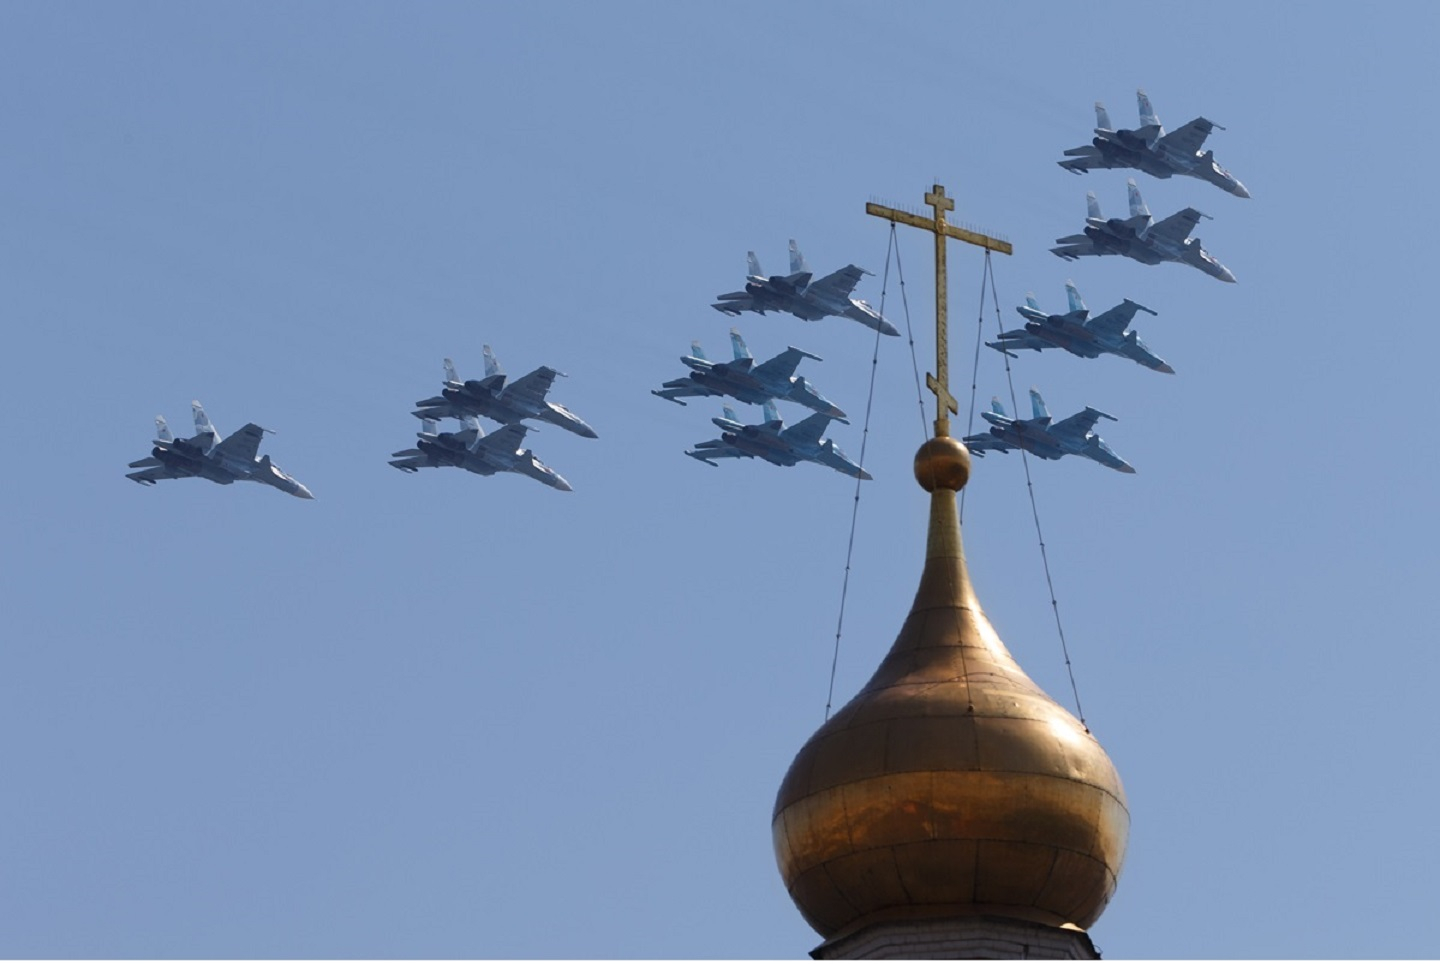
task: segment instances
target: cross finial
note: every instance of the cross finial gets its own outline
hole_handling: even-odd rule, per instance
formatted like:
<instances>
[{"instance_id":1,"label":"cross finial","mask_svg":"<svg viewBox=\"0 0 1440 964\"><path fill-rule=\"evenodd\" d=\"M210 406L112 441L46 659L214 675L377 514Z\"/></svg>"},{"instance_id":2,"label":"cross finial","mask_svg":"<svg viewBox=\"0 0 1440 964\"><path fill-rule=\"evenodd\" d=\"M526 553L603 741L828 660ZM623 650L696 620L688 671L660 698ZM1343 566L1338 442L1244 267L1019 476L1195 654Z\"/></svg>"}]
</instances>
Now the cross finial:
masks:
<instances>
[{"instance_id":1,"label":"cross finial","mask_svg":"<svg viewBox=\"0 0 1440 964\"><path fill-rule=\"evenodd\" d=\"M936 374L927 373L926 384L937 397L936 437L949 436L949 413L958 413L958 403L948 390L948 348L946 238L953 238L991 250L1007 254L1013 253L1013 247L1007 242L948 224L945 219L945 212L954 210L954 200L946 196L944 187L937 183L924 198L926 204L932 207L934 214L929 218L874 203L867 203L866 210L869 214L929 231L935 235L936 283Z\"/></svg>"}]
</instances>

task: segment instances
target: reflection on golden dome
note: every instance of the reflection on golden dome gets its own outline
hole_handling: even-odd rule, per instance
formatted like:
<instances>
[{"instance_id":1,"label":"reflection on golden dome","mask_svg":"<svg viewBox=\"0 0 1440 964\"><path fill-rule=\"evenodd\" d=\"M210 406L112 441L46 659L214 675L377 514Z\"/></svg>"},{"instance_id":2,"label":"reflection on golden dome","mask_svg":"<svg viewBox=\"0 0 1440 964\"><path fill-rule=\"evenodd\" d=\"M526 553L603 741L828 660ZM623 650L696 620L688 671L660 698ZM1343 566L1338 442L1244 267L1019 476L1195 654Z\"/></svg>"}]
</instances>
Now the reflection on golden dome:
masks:
<instances>
[{"instance_id":1,"label":"reflection on golden dome","mask_svg":"<svg viewBox=\"0 0 1440 964\"><path fill-rule=\"evenodd\" d=\"M1129 818L1119 777L1102 747L1075 718L1046 695L1019 667L985 618L968 579L954 498L969 476L969 454L958 441L937 437L916 455L916 477L932 496L926 563L912 608L891 650L865 688L816 732L795 757L778 794L772 826L777 859L787 888L807 921L826 939L876 922L986 915L1053 926L1088 927L1099 917L1115 888L1126 846Z\"/></svg>"}]
</instances>

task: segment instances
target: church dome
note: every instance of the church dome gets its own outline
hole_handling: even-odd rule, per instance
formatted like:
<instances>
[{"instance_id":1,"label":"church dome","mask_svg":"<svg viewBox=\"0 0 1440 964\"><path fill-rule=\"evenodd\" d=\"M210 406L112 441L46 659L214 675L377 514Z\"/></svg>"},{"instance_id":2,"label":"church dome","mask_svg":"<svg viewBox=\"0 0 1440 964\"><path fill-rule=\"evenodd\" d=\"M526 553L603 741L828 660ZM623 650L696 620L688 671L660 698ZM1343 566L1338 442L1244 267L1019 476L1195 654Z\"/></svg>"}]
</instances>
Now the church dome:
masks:
<instances>
[{"instance_id":1,"label":"church dome","mask_svg":"<svg viewBox=\"0 0 1440 964\"><path fill-rule=\"evenodd\" d=\"M916 457L915 474L932 499L926 560L915 601L890 651L865 687L818 730L797 754L779 790L771 829L783 881L804 917L826 939L877 922L986 915L1056 927L1087 928L1099 917L1115 889L1126 847L1129 817L1119 776L1102 747L1082 724L1041 690L1015 662L979 606L968 578L954 499L968 477L969 457L963 445L947 437L928 441Z\"/></svg>"}]
</instances>

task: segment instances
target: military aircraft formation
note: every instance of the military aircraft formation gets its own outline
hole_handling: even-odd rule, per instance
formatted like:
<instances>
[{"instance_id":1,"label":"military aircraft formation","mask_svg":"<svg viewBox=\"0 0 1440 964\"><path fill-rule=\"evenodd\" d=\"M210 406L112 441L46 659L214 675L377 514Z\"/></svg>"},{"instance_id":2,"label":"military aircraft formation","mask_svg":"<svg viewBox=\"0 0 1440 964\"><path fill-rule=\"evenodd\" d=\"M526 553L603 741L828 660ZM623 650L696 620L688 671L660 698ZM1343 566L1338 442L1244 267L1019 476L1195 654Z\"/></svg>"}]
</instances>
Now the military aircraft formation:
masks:
<instances>
[{"instance_id":1,"label":"military aircraft formation","mask_svg":"<svg viewBox=\"0 0 1440 964\"><path fill-rule=\"evenodd\" d=\"M523 447L530 419L545 421L587 438L597 438L595 430L568 409L545 399L556 377L563 374L545 365L509 384L489 345L484 345L485 379L461 381L450 358L444 360L445 379L441 395L420 401L414 415L423 421L415 448L393 453L390 465L412 474L425 467L457 467L484 476L510 471L528 476L561 491L571 491L570 483ZM264 430L252 422L222 441L198 401L192 403L196 435L187 439L175 439L163 416L156 417L157 437L150 457L131 463L127 478L150 486L163 479L201 477L225 485L239 480L261 482L303 499L314 499L309 489L273 465L268 456L256 458ZM449 417L461 421L461 431L438 432L438 420ZM478 415L500 422L503 427L487 437L480 425Z\"/></svg>"},{"instance_id":2,"label":"military aircraft formation","mask_svg":"<svg viewBox=\"0 0 1440 964\"><path fill-rule=\"evenodd\" d=\"M680 358L690 373L666 382L651 394L683 406L686 398L717 396L763 407L764 418L758 423L746 424L729 405L711 422L722 430L719 438L698 442L684 454L716 467L720 458L757 458L782 467L810 461L858 479L871 480L871 475L846 456L833 440L823 437L831 422L849 423L846 414L796 371L804 359L820 363L821 357L792 345L758 365L737 328L730 328L732 361L713 361L706 356L698 340L692 342L691 353ZM785 312L808 322L831 316L849 318L883 335L897 336L899 331L877 310L852 294L862 277L871 273L852 263L818 280L793 238L789 241L790 273L766 276L754 251L747 252L748 271L744 290L719 295L712 307L725 314ZM776 409L777 401L789 401L811 410L813 414L788 428Z\"/></svg>"},{"instance_id":3,"label":"military aircraft formation","mask_svg":"<svg viewBox=\"0 0 1440 964\"><path fill-rule=\"evenodd\" d=\"M1067 150L1059 166L1078 175L1094 169L1132 168L1162 179L1182 175L1204 180L1242 199L1251 197L1244 185L1214 160L1213 152L1201 150L1208 135L1220 126L1202 116L1167 134L1143 89L1137 92L1141 127L1131 130L1114 128L1102 103L1096 102L1097 125L1091 145ZM1069 261L1088 256L1120 255L1150 266L1169 261L1187 264L1223 282L1236 282L1233 273L1204 250L1199 239L1189 236L1204 214L1190 206L1156 223L1133 177L1127 180L1130 218L1104 218L1094 192L1087 194L1088 214L1083 233L1057 239L1053 253ZM1025 327L1003 332L987 346L1014 358L1020 350L1044 351L1056 347L1082 358L1116 355L1158 372L1174 373L1173 367L1150 351L1130 325L1138 312L1158 313L1129 299L1092 318L1073 281L1065 282L1070 308L1065 314L1047 314L1031 294L1017 310L1025 320ZM963 441L974 455L1018 448L1047 460L1075 454L1128 474L1136 471L1092 430L1100 419L1114 417L1090 407L1054 423L1038 390L1031 389L1032 418L1010 418L997 398L982 416L990 425L989 431L965 437Z\"/></svg>"},{"instance_id":4,"label":"military aircraft formation","mask_svg":"<svg viewBox=\"0 0 1440 964\"><path fill-rule=\"evenodd\" d=\"M684 454L713 466L728 458L757 458L782 467L809 461L863 481L872 477L824 434L832 422L849 423L845 413L796 371L803 360L822 361L816 354L792 346L758 365L738 330L731 328L732 361L711 361L696 340L681 361L690 371L651 393L684 407L686 398L721 397L763 407L763 421L747 424L727 405L713 422L721 437L697 443ZM598 437L588 422L547 397L560 372L545 365L509 381L488 345L483 346L484 378L461 380L451 359L445 358L441 394L420 400L412 414L423 422L414 447L393 453L389 464L407 473L447 465L484 476L507 472L522 474L561 491L572 491L568 481L523 446L531 421L543 421L585 438ZM1137 92L1140 128L1115 129L1102 102L1095 103L1097 123L1091 144L1066 151L1060 167L1079 175L1097 169L1131 168L1163 179L1181 175L1207 181L1240 198L1251 197L1246 187L1202 148L1209 133L1221 126L1201 116L1167 134L1143 89ZM127 478L150 486L163 479L199 477L221 484L258 481L300 498L313 499L310 490L257 453L265 430L251 422L222 441L198 401L192 403L196 435L178 440L160 416L151 456L131 463ZM1157 222L1153 219L1133 177L1127 180L1130 217L1105 219L1094 192L1087 193L1088 216L1082 233L1057 239L1053 253L1067 260L1116 254L1149 265L1170 261L1186 264L1232 284L1235 276L1189 235L1205 215L1191 206ZM1068 312L1045 313L1031 294L1017 310L1025 320L1023 328L1003 332L987 346L1012 358L1021 350L1041 352L1056 348L1085 359L1114 354L1157 372L1174 373L1174 368L1150 351L1130 325L1138 312L1158 313L1129 299L1092 317L1073 281L1067 281ZM806 321L842 316L889 337L900 333L879 311L852 294L866 271L853 263L817 280L794 239L789 240L790 273L767 276L751 250L743 290L718 295L712 307L725 314L784 312ZM997 398L982 416L991 428L963 439L974 455L1019 448L1046 460L1076 454L1127 474L1136 471L1093 431L1099 420L1113 417L1091 406L1055 423L1038 391L1031 389L1032 418L1011 418ZM783 400L811 409L810 416L788 427L776 409ZM483 417L503 426L488 436L478 420ZM459 420L459 431L439 431L441 419Z\"/></svg>"}]
</instances>

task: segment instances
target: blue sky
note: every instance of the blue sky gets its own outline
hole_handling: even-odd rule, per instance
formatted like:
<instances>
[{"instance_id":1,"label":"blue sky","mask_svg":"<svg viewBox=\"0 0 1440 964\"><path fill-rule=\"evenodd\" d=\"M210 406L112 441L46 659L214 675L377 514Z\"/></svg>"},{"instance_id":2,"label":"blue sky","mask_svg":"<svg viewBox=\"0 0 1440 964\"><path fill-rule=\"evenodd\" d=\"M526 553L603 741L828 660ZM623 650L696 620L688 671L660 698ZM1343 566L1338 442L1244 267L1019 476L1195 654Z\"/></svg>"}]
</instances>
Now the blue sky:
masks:
<instances>
[{"instance_id":1,"label":"blue sky","mask_svg":"<svg viewBox=\"0 0 1440 964\"><path fill-rule=\"evenodd\" d=\"M0 814L1 954L23 957L798 957L819 942L787 899L770 853L769 814L785 766L823 716L854 485L819 466L700 465L680 453L712 432L719 404L678 408L651 397L695 337L719 355L731 322L707 305L742 282L746 249L779 270L792 236L820 272L853 261L877 273L857 292L905 323L887 225L862 213L871 196L914 207L937 178L957 200L956 218L1009 237L1017 252L993 265L1006 328L1027 291L1057 307L1070 277L1096 310L1128 297L1157 310L1139 329L1175 377L1116 360L1028 355L1014 364L1016 391L1039 387L1058 416L1091 404L1119 417L1101 430L1136 476L1076 460L1031 465L1061 611L1088 720L1126 780L1134 823L1120 891L1092 933L1108 957L1433 957L1434 799L1434 458L1428 430L1435 362L1433 44L1440 18L1431 5L1287 7L1099 4L9 4L0 11L0 113L5 125L0 268L7 317L0 394L11 422L5 478ZM1208 144L1255 196L1239 200L1199 181L1139 179L1157 217L1191 204L1211 215L1198 234L1240 282L1225 286L1185 266L1059 261L1046 248L1081 225L1086 189L1123 214L1124 173L1065 174L1054 161L1088 139L1097 98L1130 127L1139 86L1170 128L1202 114L1226 126ZM920 571L926 503L908 468L921 437L908 349L882 343L836 693L843 702L866 680L903 621ZM393 472L384 461L414 438L411 403L436 391L445 355L474 375L487 342L513 375L546 363L569 373L553 394L599 430L593 442L543 425L529 443L576 488L560 494L524 478ZM1017 455L977 459L963 533L981 602L1022 665L1063 703L1068 690ZM309 504L260 486L130 485L124 464L146 454L155 413L185 427L195 397L223 432L252 420L274 431L262 449L317 494ZM801 371L851 414L863 412L875 338L852 321L736 320L758 357L795 345L825 358ZM982 256L951 246L953 383L968 404ZM922 364L932 355L930 245L912 230L898 248ZM1008 394L1001 357L984 350L977 395ZM860 419L833 436L858 456Z\"/></svg>"}]
</instances>

